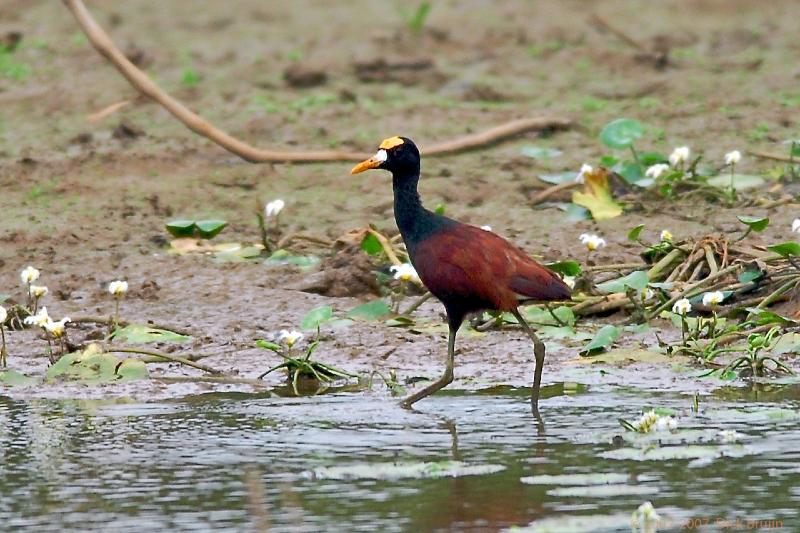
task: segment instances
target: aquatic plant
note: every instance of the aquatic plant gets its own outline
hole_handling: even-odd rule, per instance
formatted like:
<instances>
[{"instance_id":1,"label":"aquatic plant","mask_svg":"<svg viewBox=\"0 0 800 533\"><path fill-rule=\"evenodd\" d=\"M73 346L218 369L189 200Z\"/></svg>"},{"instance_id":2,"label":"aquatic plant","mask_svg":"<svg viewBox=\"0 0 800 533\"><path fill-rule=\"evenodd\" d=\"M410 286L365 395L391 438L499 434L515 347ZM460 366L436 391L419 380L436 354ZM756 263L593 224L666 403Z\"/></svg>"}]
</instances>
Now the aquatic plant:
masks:
<instances>
[{"instance_id":1,"label":"aquatic plant","mask_svg":"<svg viewBox=\"0 0 800 533\"><path fill-rule=\"evenodd\" d=\"M115 311L112 324L114 329L117 328L119 321L119 315L120 301L128 291L129 286L127 281L122 281L119 280L110 282L108 289L109 293L113 296L115 303Z\"/></svg>"},{"instance_id":2,"label":"aquatic plant","mask_svg":"<svg viewBox=\"0 0 800 533\"><path fill-rule=\"evenodd\" d=\"M7 368L7 358L8 354L6 345L5 330L5 323L7 319L8 315L7 311L4 306L0 306L0 364L3 368Z\"/></svg>"},{"instance_id":3,"label":"aquatic plant","mask_svg":"<svg viewBox=\"0 0 800 533\"><path fill-rule=\"evenodd\" d=\"M299 396L298 383L301 378L312 379L316 380L319 387L323 387L330 383L340 379L358 378L358 374L353 374L310 358L319 346L321 341L319 325L318 323L316 339L305 348L305 353L299 356L293 356L298 341L304 336L300 331L282 330L277 337L281 344L261 339L256 341L257 346L273 352L283 358L283 362L270 368L258 376L259 380L279 369L286 369L287 379L291 384L295 394Z\"/></svg>"}]
</instances>

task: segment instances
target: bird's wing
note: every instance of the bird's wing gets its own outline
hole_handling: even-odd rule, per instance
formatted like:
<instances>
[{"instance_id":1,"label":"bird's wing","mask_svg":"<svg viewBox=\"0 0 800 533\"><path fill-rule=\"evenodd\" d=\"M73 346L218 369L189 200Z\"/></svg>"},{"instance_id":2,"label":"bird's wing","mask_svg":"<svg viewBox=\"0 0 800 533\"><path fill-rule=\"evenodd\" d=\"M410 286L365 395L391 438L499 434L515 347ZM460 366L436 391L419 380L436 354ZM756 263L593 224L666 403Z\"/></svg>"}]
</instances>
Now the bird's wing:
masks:
<instances>
[{"instance_id":1,"label":"bird's wing","mask_svg":"<svg viewBox=\"0 0 800 533\"><path fill-rule=\"evenodd\" d=\"M547 300L569 298L569 290L558 276L539 264L518 248L494 233L470 225L460 224L434 234L418 245L414 258L415 266L422 280L432 293L441 299L449 297L458 297L470 300L483 307L504 310L514 309L520 300L535 299Z\"/></svg>"}]
</instances>

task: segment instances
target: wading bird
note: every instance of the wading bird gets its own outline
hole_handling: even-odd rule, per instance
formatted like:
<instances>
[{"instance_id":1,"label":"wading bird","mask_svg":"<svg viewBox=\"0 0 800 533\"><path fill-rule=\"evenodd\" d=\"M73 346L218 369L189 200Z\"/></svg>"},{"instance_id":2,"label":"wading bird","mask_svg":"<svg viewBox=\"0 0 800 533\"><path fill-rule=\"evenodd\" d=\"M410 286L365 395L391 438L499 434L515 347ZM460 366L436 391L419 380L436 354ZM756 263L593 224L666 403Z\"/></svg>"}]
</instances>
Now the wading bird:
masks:
<instances>
[{"instance_id":1,"label":"wading bird","mask_svg":"<svg viewBox=\"0 0 800 533\"><path fill-rule=\"evenodd\" d=\"M466 315L483 310L498 310L512 313L533 342L536 362L531 400L534 412L538 414L538 399L546 347L528 325L518 310L518 306L526 302L569 299L571 291L558 275L539 264L518 248L494 233L435 214L422 206L417 188L420 177L420 154L414 143L406 137L392 137L383 141L375 155L355 166L350 173L355 174L370 169L385 169L393 174L394 210L396 222L406 246L410 259L424 285L445 307L449 328L448 350L445 372L439 380L402 400L401 405L406 408L441 389L453 381L454 354L456 334Z\"/></svg>"}]
</instances>

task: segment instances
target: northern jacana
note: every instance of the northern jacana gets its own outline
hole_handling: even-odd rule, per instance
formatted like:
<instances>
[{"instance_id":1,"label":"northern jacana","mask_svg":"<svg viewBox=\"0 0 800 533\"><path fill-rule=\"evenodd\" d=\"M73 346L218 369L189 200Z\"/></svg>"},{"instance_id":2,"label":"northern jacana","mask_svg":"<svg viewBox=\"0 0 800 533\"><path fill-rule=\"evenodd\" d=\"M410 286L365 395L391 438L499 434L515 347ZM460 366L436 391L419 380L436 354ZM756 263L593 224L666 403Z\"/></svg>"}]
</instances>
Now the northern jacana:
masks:
<instances>
[{"instance_id":1,"label":"northern jacana","mask_svg":"<svg viewBox=\"0 0 800 533\"><path fill-rule=\"evenodd\" d=\"M456 333L467 315L478 311L497 310L512 313L533 342L536 363L531 401L534 412L538 412L538 399L546 348L518 311L518 305L535 301L563 300L570 298L570 290L558 275L535 261L520 249L492 232L433 213L423 207L417 190L421 166L420 154L415 144L408 138L395 136L384 140L374 156L356 165L350 173L355 174L370 169L385 169L393 174L394 210L396 222L406 246L411 261L424 285L445 307L449 328L448 351L445 372L439 380L402 400L401 405L406 408L453 382L454 354Z\"/></svg>"}]
</instances>

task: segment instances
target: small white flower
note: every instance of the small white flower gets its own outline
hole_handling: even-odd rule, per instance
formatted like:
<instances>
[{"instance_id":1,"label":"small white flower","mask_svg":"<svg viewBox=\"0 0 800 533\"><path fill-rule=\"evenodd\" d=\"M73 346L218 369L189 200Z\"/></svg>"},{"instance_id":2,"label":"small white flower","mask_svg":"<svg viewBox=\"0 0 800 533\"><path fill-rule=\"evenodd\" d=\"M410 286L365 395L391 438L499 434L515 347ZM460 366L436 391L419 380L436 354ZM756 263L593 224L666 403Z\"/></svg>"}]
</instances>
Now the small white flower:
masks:
<instances>
[{"instance_id":1,"label":"small white flower","mask_svg":"<svg viewBox=\"0 0 800 533\"><path fill-rule=\"evenodd\" d=\"M40 271L35 268L31 266L28 266L24 269L23 269L20 275L23 284L29 284L39 279L40 275Z\"/></svg>"},{"instance_id":2,"label":"small white flower","mask_svg":"<svg viewBox=\"0 0 800 533\"><path fill-rule=\"evenodd\" d=\"M717 436L721 442L726 443L734 443L738 441L740 434L735 431L736 430L722 430L718 431Z\"/></svg>"},{"instance_id":3,"label":"small white flower","mask_svg":"<svg viewBox=\"0 0 800 533\"><path fill-rule=\"evenodd\" d=\"M692 305L686 297L675 302L672 308L672 312L677 314L684 315L691 311Z\"/></svg>"},{"instance_id":4,"label":"small white flower","mask_svg":"<svg viewBox=\"0 0 800 533\"><path fill-rule=\"evenodd\" d=\"M637 431L643 433L647 433L651 430L658 420L659 416L655 412L653 409L644 413L634 425Z\"/></svg>"},{"instance_id":5,"label":"small white flower","mask_svg":"<svg viewBox=\"0 0 800 533\"><path fill-rule=\"evenodd\" d=\"M668 164L661 163L655 164L647 168L645 175L646 177L654 179L658 179L662 174L670 168Z\"/></svg>"},{"instance_id":6,"label":"small white flower","mask_svg":"<svg viewBox=\"0 0 800 533\"><path fill-rule=\"evenodd\" d=\"M580 183L584 183L587 175L593 172L593 167L587 164L583 164L580 169L579 173L576 175L575 182Z\"/></svg>"},{"instance_id":7,"label":"small white flower","mask_svg":"<svg viewBox=\"0 0 800 533\"><path fill-rule=\"evenodd\" d=\"M109 284L108 289L109 293L114 296L118 297L124 294L128 291L129 286L127 281L113 281Z\"/></svg>"},{"instance_id":8,"label":"small white flower","mask_svg":"<svg viewBox=\"0 0 800 533\"><path fill-rule=\"evenodd\" d=\"M562 279L563 279L564 283L571 289L575 289L575 277L573 276L568 276L564 275Z\"/></svg>"},{"instance_id":9,"label":"small white flower","mask_svg":"<svg viewBox=\"0 0 800 533\"><path fill-rule=\"evenodd\" d=\"M0 306L0 326L2 326L5 322L8 316L7 311L3 306Z\"/></svg>"},{"instance_id":10,"label":"small white flower","mask_svg":"<svg viewBox=\"0 0 800 533\"><path fill-rule=\"evenodd\" d=\"M702 302L704 306L715 306L721 303L725 299L725 295L719 291L703 293Z\"/></svg>"},{"instance_id":11,"label":"small white flower","mask_svg":"<svg viewBox=\"0 0 800 533\"><path fill-rule=\"evenodd\" d=\"M791 226L792 230L792 232L796 232L800 233L800 219L794 219Z\"/></svg>"},{"instance_id":12,"label":"small white flower","mask_svg":"<svg viewBox=\"0 0 800 533\"><path fill-rule=\"evenodd\" d=\"M278 215L282 210L285 206L285 202L280 199L276 199L266 204L265 209L265 214L267 218L273 217Z\"/></svg>"},{"instance_id":13,"label":"small white flower","mask_svg":"<svg viewBox=\"0 0 800 533\"><path fill-rule=\"evenodd\" d=\"M646 301L653 299L656 297L656 293L652 288L648 287L646 287L642 292L642 298L645 302Z\"/></svg>"},{"instance_id":14,"label":"small white flower","mask_svg":"<svg viewBox=\"0 0 800 533\"><path fill-rule=\"evenodd\" d=\"M289 348L290 348L299 340L304 336L301 332L294 330L290 331L286 330L281 330L279 336L279 341L284 341Z\"/></svg>"},{"instance_id":15,"label":"small white flower","mask_svg":"<svg viewBox=\"0 0 800 533\"><path fill-rule=\"evenodd\" d=\"M31 285L30 288L30 295L35 298L40 298L46 295L49 291L47 287L43 286Z\"/></svg>"},{"instance_id":16,"label":"small white flower","mask_svg":"<svg viewBox=\"0 0 800 533\"><path fill-rule=\"evenodd\" d=\"M660 240L663 241L670 241L670 243L673 239L673 234L667 229L663 229L660 235Z\"/></svg>"},{"instance_id":17,"label":"small white flower","mask_svg":"<svg viewBox=\"0 0 800 533\"><path fill-rule=\"evenodd\" d=\"M631 524L632 530L654 531L653 526L654 523L660 521L661 518L650 501L646 501L637 508L637 510L632 513L631 520Z\"/></svg>"},{"instance_id":18,"label":"small white flower","mask_svg":"<svg viewBox=\"0 0 800 533\"><path fill-rule=\"evenodd\" d=\"M606 241L602 238L597 235L593 234L581 234L579 238L582 243L586 246L589 251L594 251L606 245Z\"/></svg>"},{"instance_id":19,"label":"small white flower","mask_svg":"<svg viewBox=\"0 0 800 533\"><path fill-rule=\"evenodd\" d=\"M480 229L491 232L492 230L491 226L489 225L483 225L479 227L481 228Z\"/></svg>"},{"instance_id":20,"label":"small white flower","mask_svg":"<svg viewBox=\"0 0 800 533\"><path fill-rule=\"evenodd\" d=\"M24 323L28 325L34 325L40 327L45 327L51 320L48 314L46 306L40 309L36 314L29 316L24 319Z\"/></svg>"},{"instance_id":21,"label":"small white flower","mask_svg":"<svg viewBox=\"0 0 800 533\"><path fill-rule=\"evenodd\" d=\"M64 335L66 323L70 321L70 317L64 317L59 321L55 321L50 320L43 326L47 332L51 334L54 337L59 338Z\"/></svg>"},{"instance_id":22,"label":"small white flower","mask_svg":"<svg viewBox=\"0 0 800 533\"><path fill-rule=\"evenodd\" d=\"M725 154L725 165L735 165L739 163L742 159L742 153L738 150L734 150Z\"/></svg>"},{"instance_id":23,"label":"small white flower","mask_svg":"<svg viewBox=\"0 0 800 533\"><path fill-rule=\"evenodd\" d=\"M724 159L726 165L734 165L739 163L741 159L741 152L737 150L733 150L725 154Z\"/></svg>"},{"instance_id":24,"label":"small white flower","mask_svg":"<svg viewBox=\"0 0 800 533\"><path fill-rule=\"evenodd\" d=\"M676 420L670 416L659 416L654 425L653 428L654 431L667 431L671 432L677 429L678 425Z\"/></svg>"},{"instance_id":25,"label":"small white flower","mask_svg":"<svg viewBox=\"0 0 800 533\"><path fill-rule=\"evenodd\" d=\"M398 280L407 281L412 281L416 283L420 283L420 279L414 267L409 263L405 263L400 265L394 265L390 267L390 271L394 273L394 279Z\"/></svg>"},{"instance_id":26,"label":"small white flower","mask_svg":"<svg viewBox=\"0 0 800 533\"><path fill-rule=\"evenodd\" d=\"M669 157L669 161L672 166L676 167L687 162L689 160L691 152L689 146L683 146L675 148Z\"/></svg>"}]
</instances>

